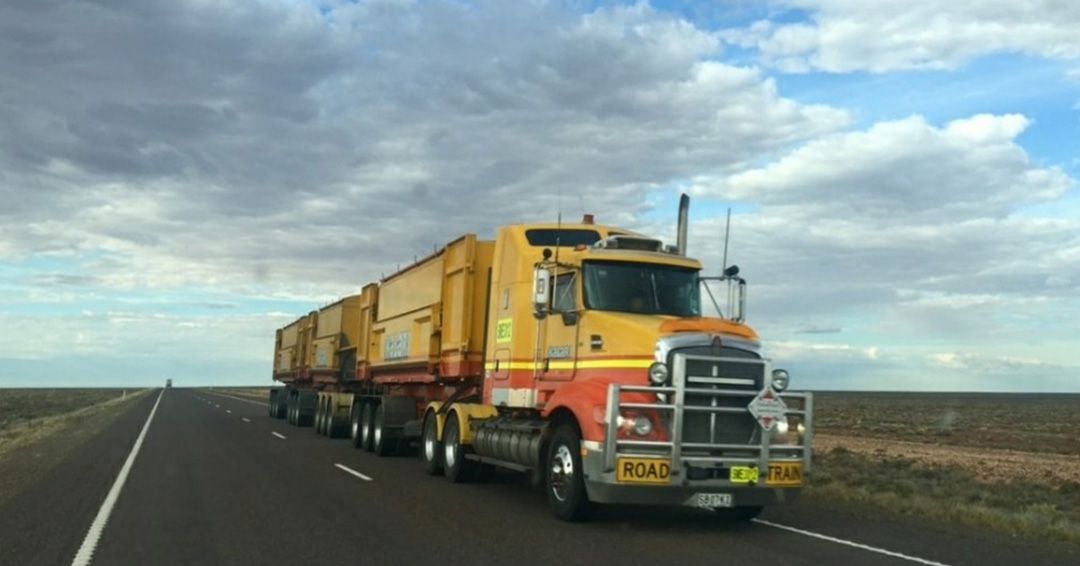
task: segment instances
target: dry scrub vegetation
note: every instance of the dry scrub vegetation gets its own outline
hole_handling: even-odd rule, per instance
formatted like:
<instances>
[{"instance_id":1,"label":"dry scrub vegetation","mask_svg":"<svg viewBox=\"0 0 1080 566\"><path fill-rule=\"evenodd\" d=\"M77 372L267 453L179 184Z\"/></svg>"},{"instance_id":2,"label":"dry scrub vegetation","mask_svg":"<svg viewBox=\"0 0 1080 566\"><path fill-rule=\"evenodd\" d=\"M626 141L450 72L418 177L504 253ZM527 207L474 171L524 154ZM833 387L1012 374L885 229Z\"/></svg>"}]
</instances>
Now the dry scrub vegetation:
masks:
<instances>
[{"instance_id":1,"label":"dry scrub vegetation","mask_svg":"<svg viewBox=\"0 0 1080 566\"><path fill-rule=\"evenodd\" d=\"M259 387L215 387L209 388L210 391L220 393L226 395L231 395L259 401L268 402L270 388L261 386Z\"/></svg>"},{"instance_id":2,"label":"dry scrub vegetation","mask_svg":"<svg viewBox=\"0 0 1080 566\"><path fill-rule=\"evenodd\" d=\"M18 493L26 487L43 478L47 472L64 461L71 452L99 433L127 408L147 394L150 390L90 389L0 389L0 498L0 502Z\"/></svg>"},{"instance_id":3,"label":"dry scrub vegetation","mask_svg":"<svg viewBox=\"0 0 1080 566\"><path fill-rule=\"evenodd\" d=\"M145 394L147 390L129 389L4 389L0 391L0 457L12 450L38 441L65 428L80 417L104 411Z\"/></svg>"},{"instance_id":4,"label":"dry scrub vegetation","mask_svg":"<svg viewBox=\"0 0 1080 566\"><path fill-rule=\"evenodd\" d=\"M820 503L837 500L1004 532L1012 535L1080 543L1080 435L1080 395L817 393L816 400L815 473L806 495Z\"/></svg>"}]
</instances>

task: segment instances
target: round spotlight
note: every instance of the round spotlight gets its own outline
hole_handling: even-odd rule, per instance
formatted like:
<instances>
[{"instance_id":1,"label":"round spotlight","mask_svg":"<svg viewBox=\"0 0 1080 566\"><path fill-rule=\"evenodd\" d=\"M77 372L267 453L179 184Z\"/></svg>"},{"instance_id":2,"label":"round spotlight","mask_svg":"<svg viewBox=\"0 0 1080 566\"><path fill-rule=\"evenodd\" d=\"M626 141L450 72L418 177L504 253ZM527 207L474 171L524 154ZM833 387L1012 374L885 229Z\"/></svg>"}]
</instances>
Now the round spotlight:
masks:
<instances>
[{"instance_id":1,"label":"round spotlight","mask_svg":"<svg viewBox=\"0 0 1080 566\"><path fill-rule=\"evenodd\" d=\"M788 388L790 381L790 377L787 371L782 369L777 369L772 371L772 385L775 390L779 391L783 391Z\"/></svg>"},{"instance_id":2,"label":"round spotlight","mask_svg":"<svg viewBox=\"0 0 1080 566\"><path fill-rule=\"evenodd\" d=\"M649 381L655 385L662 385L667 382L669 375L668 367L662 362L654 362L649 368Z\"/></svg>"}]
</instances>

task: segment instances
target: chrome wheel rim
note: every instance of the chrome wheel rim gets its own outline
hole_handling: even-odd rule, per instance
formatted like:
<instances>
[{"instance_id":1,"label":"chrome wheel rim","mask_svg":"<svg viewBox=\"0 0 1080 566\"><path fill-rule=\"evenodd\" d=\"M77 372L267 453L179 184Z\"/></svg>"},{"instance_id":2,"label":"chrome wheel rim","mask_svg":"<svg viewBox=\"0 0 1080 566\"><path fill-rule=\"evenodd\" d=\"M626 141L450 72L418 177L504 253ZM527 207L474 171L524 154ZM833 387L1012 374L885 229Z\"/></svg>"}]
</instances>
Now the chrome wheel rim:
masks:
<instances>
[{"instance_id":1,"label":"chrome wheel rim","mask_svg":"<svg viewBox=\"0 0 1080 566\"><path fill-rule=\"evenodd\" d=\"M434 431L435 427L431 425L429 421L429 425L425 427L424 452L426 461L430 462L435 460L436 453L436 444Z\"/></svg>"},{"instance_id":2,"label":"chrome wheel rim","mask_svg":"<svg viewBox=\"0 0 1080 566\"><path fill-rule=\"evenodd\" d=\"M359 431L359 419L357 415L357 418L352 419L351 422L350 434L353 439L357 438Z\"/></svg>"},{"instance_id":3,"label":"chrome wheel rim","mask_svg":"<svg viewBox=\"0 0 1080 566\"><path fill-rule=\"evenodd\" d=\"M382 418L377 418L376 421L374 431L374 442L377 447L380 444L382 435ZM381 416L377 413L376 417Z\"/></svg>"},{"instance_id":4,"label":"chrome wheel rim","mask_svg":"<svg viewBox=\"0 0 1080 566\"><path fill-rule=\"evenodd\" d=\"M564 445L558 446L552 459L552 466L550 479L552 492L558 501L566 501L569 496L573 479L574 469L572 455L568 447Z\"/></svg>"},{"instance_id":5,"label":"chrome wheel rim","mask_svg":"<svg viewBox=\"0 0 1080 566\"><path fill-rule=\"evenodd\" d=\"M371 425L369 415L369 409L365 409L363 412L363 416L362 435L365 442L371 437Z\"/></svg>"},{"instance_id":6,"label":"chrome wheel rim","mask_svg":"<svg viewBox=\"0 0 1080 566\"><path fill-rule=\"evenodd\" d=\"M447 468L453 468L456 462L456 451L458 442L456 426L453 430L454 434L445 439L444 458L445 464Z\"/></svg>"}]
</instances>

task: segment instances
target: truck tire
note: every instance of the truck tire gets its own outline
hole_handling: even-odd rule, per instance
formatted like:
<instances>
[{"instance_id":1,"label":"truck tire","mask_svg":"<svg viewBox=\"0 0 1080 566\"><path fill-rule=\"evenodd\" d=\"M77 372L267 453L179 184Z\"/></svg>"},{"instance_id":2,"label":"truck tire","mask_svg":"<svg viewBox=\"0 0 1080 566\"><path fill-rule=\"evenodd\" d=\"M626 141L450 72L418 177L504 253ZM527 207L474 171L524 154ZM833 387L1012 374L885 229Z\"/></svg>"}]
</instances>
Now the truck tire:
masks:
<instances>
[{"instance_id":1,"label":"truck tire","mask_svg":"<svg viewBox=\"0 0 1080 566\"><path fill-rule=\"evenodd\" d=\"M713 510L717 518L724 521L741 522L749 521L755 518L761 513L764 508L763 506L739 506L741 507L723 508L715 508Z\"/></svg>"},{"instance_id":2,"label":"truck tire","mask_svg":"<svg viewBox=\"0 0 1080 566\"><path fill-rule=\"evenodd\" d=\"M354 402L350 411L349 426L349 434L351 443L354 448L362 448L362 437L361 433L362 425L361 421L362 417L362 403L358 402Z\"/></svg>"},{"instance_id":3,"label":"truck tire","mask_svg":"<svg viewBox=\"0 0 1080 566\"><path fill-rule=\"evenodd\" d=\"M444 475L452 483L466 483L475 479L477 462L466 458L466 450L461 441L461 434L459 422L455 413L451 413L448 417L444 430L443 451Z\"/></svg>"},{"instance_id":4,"label":"truck tire","mask_svg":"<svg viewBox=\"0 0 1080 566\"><path fill-rule=\"evenodd\" d=\"M374 447L373 442L374 414L374 403L364 403L362 406L361 419L361 445L364 451L369 452L373 451Z\"/></svg>"},{"instance_id":5,"label":"truck tire","mask_svg":"<svg viewBox=\"0 0 1080 566\"><path fill-rule=\"evenodd\" d=\"M340 425L335 422L335 416L336 404L334 400L330 399L327 404L326 410L324 416L324 433L327 437L332 439L337 437L340 435L341 429Z\"/></svg>"},{"instance_id":6,"label":"truck tire","mask_svg":"<svg viewBox=\"0 0 1080 566\"><path fill-rule=\"evenodd\" d=\"M276 406L277 390L271 390L268 397L268 416L273 419L276 415Z\"/></svg>"},{"instance_id":7,"label":"truck tire","mask_svg":"<svg viewBox=\"0 0 1080 566\"><path fill-rule=\"evenodd\" d=\"M298 391L296 398L296 405L297 409L296 424L301 427L314 426L316 410L318 406L317 401L317 397L318 393L314 390L308 389Z\"/></svg>"},{"instance_id":8,"label":"truck tire","mask_svg":"<svg viewBox=\"0 0 1080 566\"><path fill-rule=\"evenodd\" d=\"M271 416L276 419L284 419L286 416L286 407L287 389L283 389L278 391L273 404L273 412Z\"/></svg>"},{"instance_id":9,"label":"truck tire","mask_svg":"<svg viewBox=\"0 0 1080 566\"><path fill-rule=\"evenodd\" d=\"M324 398L322 403L319 406L319 410L317 420L318 430L318 434L329 437L330 419L330 399Z\"/></svg>"},{"instance_id":10,"label":"truck tire","mask_svg":"<svg viewBox=\"0 0 1080 566\"><path fill-rule=\"evenodd\" d=\"M585 489L581 453L580 435L574 427L569 425L560 425L553 435L544 461L545 471L545 488L550 509L557 519L574 522L586 521L591 515L594 506L589 500Z\"/></svg>"},{"instance_id":11,"label":"truck tire","mask_svg":"<svg viewBox=\"0 0 1080 566\"><path fill-rule=\"evenodd\" d=\"M375 407L373 420L374 420L372 444L373 450L378 457L385 457L391 455L396 451L397 441L389 437L386 428L386 417L384 404L380 403Z\"/></svg>"},{"instance_id":12,"label":"truck tire","mask_svg":"<svg viewBox=\"0 0 1080 566\"><path fill-rule=\"evenodd\" d=\"M437 419L434 412L429 411L426 416L424 422L420 445L420 457L424 465L425 472L430 475L437 475L441 472L442 466L441 458L443 447L437 437Z\"/></svg>"},{"instance_id":13,"label":"truck tire","mask_svg":"<svg viewBox=\"0 0 1080 566\"><path fill-rule=\"evenodd\" d=\"M324 406L323 399L319 399L316 405L316 408L314 420L314 429L317 435L324 435Z\"/></svg>"}]
</instances>

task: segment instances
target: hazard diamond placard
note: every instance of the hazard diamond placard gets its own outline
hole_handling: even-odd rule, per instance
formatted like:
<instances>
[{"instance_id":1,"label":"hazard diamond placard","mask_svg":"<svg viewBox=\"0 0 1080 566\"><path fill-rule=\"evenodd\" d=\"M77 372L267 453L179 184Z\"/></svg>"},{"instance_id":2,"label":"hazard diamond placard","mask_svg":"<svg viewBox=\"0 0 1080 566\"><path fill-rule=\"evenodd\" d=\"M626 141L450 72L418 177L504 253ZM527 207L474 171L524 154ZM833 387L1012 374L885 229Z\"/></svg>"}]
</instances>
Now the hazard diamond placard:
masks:
<instances>
[{"instance_id":1,"label":"hazard diamond placard","mask_svg":"<svg viewBox=\"0 0 1080 566\"><path fill-rule=\"evenodd\" d=\"M771 387L767 387L762 391L749 403L748 408L750 412L758 422L761 427L767 431L776 426L776 422L784 417L787 407L779 396Z\"/></svg>"}]
</instances>

